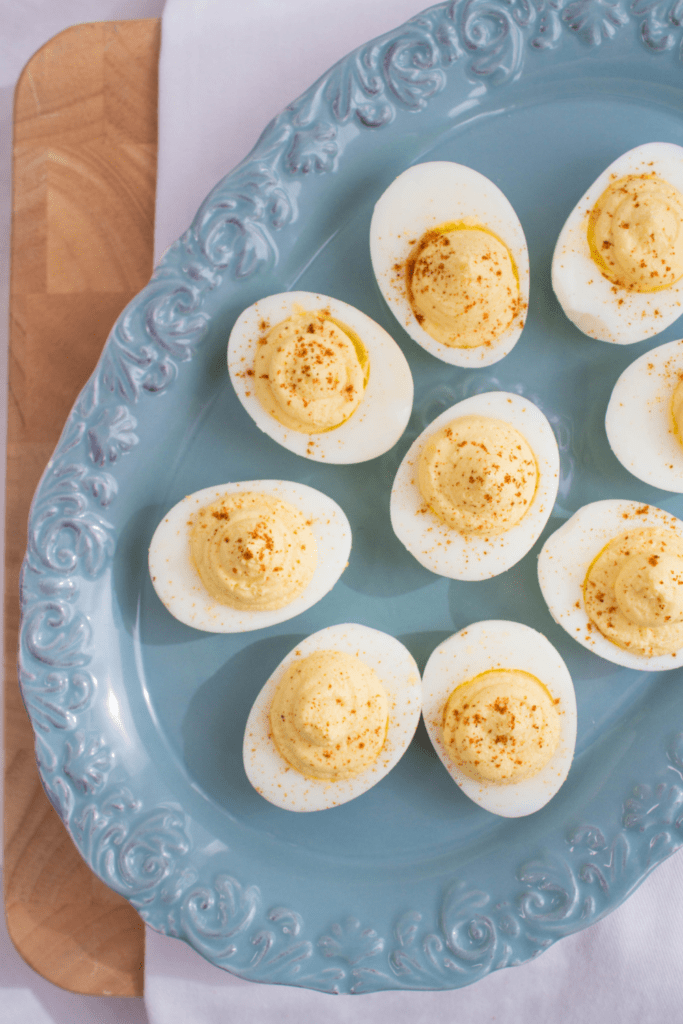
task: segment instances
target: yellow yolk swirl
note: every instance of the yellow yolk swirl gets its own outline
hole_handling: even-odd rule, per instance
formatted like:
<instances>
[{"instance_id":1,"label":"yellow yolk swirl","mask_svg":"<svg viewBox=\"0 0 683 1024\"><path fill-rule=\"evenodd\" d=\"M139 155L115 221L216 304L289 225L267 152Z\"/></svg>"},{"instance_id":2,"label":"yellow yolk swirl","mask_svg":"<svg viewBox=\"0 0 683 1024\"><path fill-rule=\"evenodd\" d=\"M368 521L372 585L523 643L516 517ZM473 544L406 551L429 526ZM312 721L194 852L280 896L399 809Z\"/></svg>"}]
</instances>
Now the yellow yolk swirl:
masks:
<instances>
[{"instance_id":1,"label":"yellow yolk swirl","mask_svg":"<svg viewBox=\"0 0 683 1024\"><path fill-rule=\"evenodd\" d=\"M674 430L674 433L680 443L683 444L683 380L681 380L674 390L671 401L671 413Z\"/></svg>"},{"instance_id":2,"label":"yellow yolk swirl","mask_svg":"<svg viewBox=\"0 0 683 1024\"><path fill-rule=\"evenodd\" d=\"M297 306L292 316L271 328L258 343L254 368L254 385L256 395L264 409L284 426L302 433L319 433L334 429L349 419L361 403L370 370L367 352L359 338L352 329L333 318L328 309L309 313Z\"/></svg>"},{"instance_id":3,"label":"yellow yolk swirl","mask_svg":"<svg viewBox=\"0 0 683 1024\"><path fill-rule=\"evenodd\" d=\"M216 601L234 608L249 610L266 610L279 608L289 604L303 592L311 581L317 562L317 546L310 524L299 511L288 503L267 494L245 492L227 495L199 511L194 518L190 535L190 550L191 558L205 588Z\"/></svg>"},{"instance_id":4,"label":"yellow yolk swirl","mask_svg":"<svg viewBox=\"0 0 683 1024\"><path fill-rule=\"evenodd\" d=\"M294 768L305 776L333 781L353 778L368 768L377 760L386 738L388 723L388 697L376 673L355 656L334 650L317 652L294 662L287 669L277 688L270 711L271 736L282 757Z\"/></svg>"},{"instance_id":5,"label":"yellow yolk swirl","mask_svg":"<svg viewBox=\"0 0 683 1024\"><path fill-rule=\"evenodd\" d=\"M537 774L548 762L557 748L560 734L559 701L553 700L545 686L534 675L518 670L490 670L460 685L450 695L443 712L443 738L449 756L467 776L476 780L504 784L511 784Z\"/></svg>"},{"instance_id":6,"label":"yellow yolk swirl","mask_svg":"<svg viewBox=\"0 0 683 1024\"><path fill-rule=\"evenodd\" d=\"M515 428L501 420L472 415L456 419L429 438L421 453L418 470L418 485L425 502L438 517L460 533L494 535L507 531L522 519L533 499L537 487L539 474L536 459L525 438Z\"/></svg>"},{"instance_id":7,"label":"yellow yolk swirl","mask_svg":"<svg viewBox=\"0 0 683 1024\"><path fill-rule=\"evenodd\" d=\"M674 654L683 647L683 542L674 531L655 528L644 528L626 531L614 538L601 550L588 569L583 590L586 613L591 621L605 637L620 647L644 657Z\"/></svg>"},{"instance_id":8,"label":"yellow yolk swirl","mask_svg":"<svg viewBox=\"0 0 683 1024\"><path fill-rule=\"evenodd\" d=\"M670 287L683 276L683 195L665 180L655 175L631 175L612 182L599 198L589 216L587 238L591 256L603 275L619 288L640 293L657 291Z\"/></svg>"},{"instance_id":9,"label":"yellow yolk swirl","mask_svg":"<svg viewBox=\"0 0 683 1024\"><path fill-rule=\"evenodd\" d=\"M492 345L508 328L519 310L519 284L517 270L508 247L496 236L483 226L473 226L462 223L444 225L426 233L418 243L406 264L406 282L409 301L418 322L431 337L448 347L469 348Z\"/></svg>"}]
</instances>

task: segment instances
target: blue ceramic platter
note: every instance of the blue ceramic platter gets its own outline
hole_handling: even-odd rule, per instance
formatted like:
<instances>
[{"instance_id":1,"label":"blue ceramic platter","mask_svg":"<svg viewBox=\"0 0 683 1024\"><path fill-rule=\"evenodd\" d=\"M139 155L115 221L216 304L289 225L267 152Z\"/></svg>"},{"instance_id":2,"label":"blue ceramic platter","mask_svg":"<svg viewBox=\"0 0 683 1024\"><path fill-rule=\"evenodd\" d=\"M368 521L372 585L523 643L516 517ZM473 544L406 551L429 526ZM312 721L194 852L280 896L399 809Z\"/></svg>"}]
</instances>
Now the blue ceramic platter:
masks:
<instances>
[{"instance_id":1,"label":"blue ceramic platter","mask_svg":"<svg viewBox=\"0 0 683 1024\"><path fill-rule=\"evenodd\" d=\"M606 497L635 498L683 515L683 499L645 486L620 466L605 440L604 414L611 388L625 366L648 348L682 334L676 324L652 341L624 348L586 339L564 317L550 289L550 257L565 216L598 173L620 153L649 140L683 143L683 37L678 0L462 0L437 6L348 56L267 127L252 155L217 186L112 331L97 369L76 403L33 502L22 581L21 686L36 734L37 755L44 786L86 861L107 884L128 898L152 927L185 939L209 960L245 978L339 992L454 988L533 957L557 939L592 923L619 904L683 839L683 690L680 671L654 675L617 668L579 646L553 623L538 589L535 558L546 536L584 503ZM308 633L352 619L396 635L422 666L444 637L483 617L517 619L544 632L564 656L576 684L579 720L576 757L565 787L543 810L523 820L500 819L476 807L453 785L421 726L404 760L379 785L348 805L304 816L268 805L249 785L241 762L242 734L252 700L280 659ZM529 242L532 289L527 327L512 354L488 370L465 371L437 361L407 338L385 306L370 270L368 228L374 202L393 178L412 162L446 159L467 164L491 178L511 200ZM408 432L388 455L360 466L327 466L292 455L256 429L228 385L225 354L228 331L243 308L265 294L296 288L331 294L361 308L393 334L410 362L417 390ZM300 480L330 495L345 509L354 531L350 565L333 591L307 613L271 629L233 636L202 634L173 620L155 596L146 569L147 547L158 520L181 496L213 483L260 477ZM396 468L413 439L437 413L466 396L494 389L517 391L539 404L556 430L563 465L558 501L542 538L516 567L489 582L464 583L433 576L406 553L389 528L389 490Z\"/></svg>"}]
</instances>

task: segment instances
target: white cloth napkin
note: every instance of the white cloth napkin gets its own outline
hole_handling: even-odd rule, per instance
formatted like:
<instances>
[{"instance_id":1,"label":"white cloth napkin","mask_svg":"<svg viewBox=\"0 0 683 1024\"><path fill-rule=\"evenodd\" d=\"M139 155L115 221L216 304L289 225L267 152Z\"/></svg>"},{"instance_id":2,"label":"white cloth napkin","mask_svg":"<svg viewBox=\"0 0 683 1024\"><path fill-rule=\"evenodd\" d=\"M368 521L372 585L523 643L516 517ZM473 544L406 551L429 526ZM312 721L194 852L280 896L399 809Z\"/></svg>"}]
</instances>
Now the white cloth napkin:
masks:
<instances>
[{"instance_id":1,"label":"white cloth napkin","mask_svg":"<svg viewBox=\"0 0 683 1024\"><path fill-rule=\"evenodd\" d=\"M268 122L344 55L375 36L399 25L427 5L417 0L244 0L168 0L163 14L159 80L159 137L155 251L158 258L189 226L200 204L214 185L252 149Z\"/></svg>"},{"instance_id":2,"label":"white cloth napkin","mask_svg":"<svg viewBox=\"0 0 683 1024\"><path fill-rule=\"evenodd\" d=\"M335 998L310 991L244 982L210 965L183 943L147 930L145 1002L151 1024L216 1024L229 1021L257 1021L261 1024L317 1021L380 1024L390 1017L397 1024L414 1024L441 1019L453 1024L482 1024L495 1021L511 1024L581 1024L590 1019L606 1024L652 1024L683 1020L683 857L677 856L662 865L620 909L595 926L559 942L537 960L521 967L497 972L471 987L451 992L393 993ZM419 0L228 0L167 0L163 22L159 103L159 155L155 252L160 255L189 225L201 201L217 181L248 152L269 120L348 51L419 12Z\"/></svg>"}]
</instances>

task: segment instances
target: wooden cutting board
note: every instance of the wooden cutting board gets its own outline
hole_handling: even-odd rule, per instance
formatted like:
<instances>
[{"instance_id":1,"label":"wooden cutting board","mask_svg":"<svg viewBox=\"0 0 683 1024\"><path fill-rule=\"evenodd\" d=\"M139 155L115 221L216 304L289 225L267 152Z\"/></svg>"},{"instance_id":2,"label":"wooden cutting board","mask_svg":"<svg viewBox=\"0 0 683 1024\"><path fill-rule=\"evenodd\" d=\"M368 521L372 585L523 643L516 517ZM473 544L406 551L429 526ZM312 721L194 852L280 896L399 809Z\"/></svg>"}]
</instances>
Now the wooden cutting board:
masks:
<instances>
[{"instance_id":1,"label":"wooden cutting board","mask_svg":"<svg viewBox=\"0 0 683 1024\"><path fill-rule=\"evenodd\" d=\"M81 994L141 996L143 983L144 925L125 899L110 891L85 865L41 787L34 758L32 730L20 697L16 669L18 625L18 575L26 544L26 524L31 498L74 400L91 373L113 322L129 300L148 282L152 267L157 127L157 75L160 35L159 19L79 25L56 36L31 58L17 84L14 109L12 260L11 270L5 604L5 737L4 887L8 928L16 948L33 969L57 985Z\"/></svg>"}]
</instances>

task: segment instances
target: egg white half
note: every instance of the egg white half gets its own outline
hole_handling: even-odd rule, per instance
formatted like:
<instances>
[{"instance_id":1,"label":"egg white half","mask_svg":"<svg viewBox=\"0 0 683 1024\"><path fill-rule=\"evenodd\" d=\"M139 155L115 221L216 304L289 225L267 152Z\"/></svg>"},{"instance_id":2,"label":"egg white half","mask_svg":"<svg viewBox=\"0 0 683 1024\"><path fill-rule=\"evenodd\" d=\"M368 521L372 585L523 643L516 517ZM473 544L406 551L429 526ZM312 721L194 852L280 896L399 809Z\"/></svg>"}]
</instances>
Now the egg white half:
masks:
<instances>
[{"instance_id":1,"label":"egg white half","mask_svg":"<svg viewBox=\"0 0 683 1024\"><path fill-rule=\"evenodd\" d=\"M499 361L511 351L521 334L526 318L529 294L529 265L527 244L520 221L506 196L492 181L471 168L447 160L415 164L397 177L381 196L375 206L370 229L370 249L373 268L380 290L399 323L415 341L434 356L452 365L472 367L487 366ZM467 349L447 346L432 338L418 323L407 296L403 268L417 241L432 228L452 221L466 221L486 227L500 238L512 253L519 277L520 306L517 316L493 345Z\"/></svg>"},{"instance_id":2,"label":"egg white half","mask_svg":"<svg viewBox=\"0 0 683 1024\"><path fill-rule=\"evenodd\" d=\"M605 423L608 440L613 452L626 469L638 478L653 486L677 493L683 493L683 448L674 431L671 407L673 393L683 374L683 340L676 340L662 345L639 357L625 369L615 384L607 409Z\"/></svg>"},{"instance_id":3,"label":"egg white half","mask_svg":"<svg viewBox=\"0 0 683 1024\"><path fill-rule=\"evenodd\" d=\"M408 747L418 724L421 707L420 675L416 663L404 645L386 633L355 623L347 623L328 627L308 637L286 656L265 684L255 701L247 721L243 750L245 770L252 785L265 799L286 810L308 812L337 806L357 797L380 781L396 764ZM356 777L335 782L306 777L288 764L280 755L271 738L269 717L273 696L284 673L290 664L320 650L336 650L358 657L377 674L388 696L389 716L387 736L377 761Z\"/></svg>"},{"instance_id":4,"label":"egg white half","mask_svg":"<svg viewBox=\"0 0 683 1024\"><path fill-rule=\"evenodd\" d=\"M613 538L630 529L656 528L673 530L683 539L683 522L672 515L654 506L627 500L607 499L583 506L553 534L548 538L539 555L538 574L540 587L553 619L581 644L606 660L621 666L648 671L664 671L683 665L683 649L672 656L642 657L621 648L603 636L590 620L585 610L583 595L583 586L589 566L605 545Z\"/></svg>"},{"instance_id":5,"label":"egg white half","mask_svg":"<svg viewBox=\"0 0 683 1024\"><path fill-rule=\"evenodd\" d=\"M490 392L473 396L456 404L437 417L419 436L407 452L396 475L391 492L390 509L392 526L398 538L423 566L440 575L463 580L482 580L502 573L518 562L531 548L548 520L556 498L559 480L559 453L556 440L547 418L532 402L513 393ZM473 414L499 419L512 425L525 437L535 456L539 471L538 485L532 501L521 521L506 532L488 538L458 533L429 510L418 487L418 468L421 451L429 438L453 419Z\"/></svg>"},{"instance_id":6,"label":"egg white half","mask_svg":"<svg viewBox=\"0 0 683 1024\"><path fill-rule=\"evenodd\" d=\"M612 181L630 175L657 174L683 193L683 148L669 143L649 143L626 152L607 167L581 198L563 226L557 241L552 262L552 286L565 314L585 334L596 339L616 344L632 344L661 332L683 314L683 278L669 288L656 292L644 293L632 292L617 287L603 275L591 257L587 237L588 218L596 202Z\"/></svg>"},{"instance_id":7,"label":"egg white half","mask_svg":"<svg viewBox=\"0 0 683 1024\"><path fill-rule=\"evenodd\" d=\"M299 291L275 294L259 300L240 314L230 334L227 355L229 375L238 398L259 429L290 451L309 459L337 464L359 463L372 459L388 451L403 434L412 410L413 396L413 380L407 360L393 338L371 318L349 304L322 294ZM258 342L265 333L260 325L264 322L273 327L292 315L295 303L310 312L329 308L332 316L352 329L358 336L368 352L370 366L369 379L360 405L346 422L333 430L312 434L305 434L284 426L266 411L255 394L252 375Z\"/></svg>"},{"instance_id":8,"label":"egg white half","mask_svg":"<svg viewBox=\"0 0 683 1024\"><path fill-rule=\"evenodd\" d=\"M534 813L547 803L566 779L574 754L577 725L576 699L572 679L562 658L546 637L530 627L513 621L488 620L472 624L441 643L430 656L423 674L423 715L430 738L440 759L453 779L467 796L486 810L505 817L516 817ZM499 784L474 780L465 774L450 758L443 740L442 722L445 704L456 687L482 673L494 669L522 670L542 681L554 700L559 698L560 736L557 748L547 765L533 777L512 784Z\"/></svg>"},{"instance_id":9,"label":"egg white half","mask_svg":"<svg viewBox=\"0 0 683 1024\"><path fill-rule=\"evenodd\" d=\"M296 482L272 480L258 480L226 483L202 489L182 499L164 516L153 535L149 550L149 570L154 588L165 607L180 621L199 630L220 633L246 632L283 622L307 610L330 591L347 565L351 544L351 529L345 514L335 501L313 488ZM236 609L216 602L204 587L190 557L189 535L192 519L196 512L225 495L247 491L266 493L289 503L312 521L311 528L315 537L318 554L316 569L307 589L290 604L278 609L253 611Z\"/></svg>"}]
</instances>

